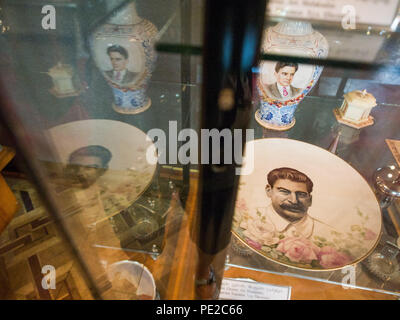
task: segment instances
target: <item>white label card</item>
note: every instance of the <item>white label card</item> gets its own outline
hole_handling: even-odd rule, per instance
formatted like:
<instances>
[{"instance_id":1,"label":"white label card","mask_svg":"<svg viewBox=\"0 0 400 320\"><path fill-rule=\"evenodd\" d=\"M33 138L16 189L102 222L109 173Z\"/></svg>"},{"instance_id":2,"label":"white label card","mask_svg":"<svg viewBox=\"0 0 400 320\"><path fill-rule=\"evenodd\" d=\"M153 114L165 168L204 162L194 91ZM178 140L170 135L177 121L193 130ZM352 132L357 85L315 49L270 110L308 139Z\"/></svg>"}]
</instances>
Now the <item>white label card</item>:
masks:
<instances>
[{"instance_id":1,"label":"white label card","mask_svg":"<svg viewBox=\"0 0 400 320\"><path fill-rule=\"evenodd\" d=\"M291 292L291 287L274 285L257 282L250 279L238 279L224 278L222 281L220 294L219 297L220 300L290 300Z\"/></svg>"}]
</instances>

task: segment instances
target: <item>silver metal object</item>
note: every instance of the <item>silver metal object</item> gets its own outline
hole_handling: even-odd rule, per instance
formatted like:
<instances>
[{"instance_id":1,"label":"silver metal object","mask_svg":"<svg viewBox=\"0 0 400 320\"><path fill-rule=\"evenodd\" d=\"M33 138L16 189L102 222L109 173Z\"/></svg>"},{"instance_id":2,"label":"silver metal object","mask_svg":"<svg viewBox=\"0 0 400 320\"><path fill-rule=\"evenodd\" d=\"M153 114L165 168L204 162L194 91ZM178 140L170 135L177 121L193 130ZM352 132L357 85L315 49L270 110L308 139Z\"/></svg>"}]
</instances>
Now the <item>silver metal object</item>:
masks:
<instances>
[{"instance_id":1,"label":"silver metal object","mask_svg":"<svg viewBox=\"0 0 400 320\"><path fill-rule=\"evenodd\" d=\"M398 246L388 241L387 240L384 246L380 251L377 251L370 255L367 260L367 266L370 271L376 276L382 280L387 281L399 281L399 265L396 258L400 250Z\"/></svg>"},{"instance_id":2,"label":"silver metal object","mask_svg":"<svg viewBox=\"0 0 400 320\"><path fill-rule=\"evenodd\" d=\"M158 248L156 244L153 244L152 248L152 252L154 253L151 254L151 258L154 260L157 260L159 256L159 252Z\"/></svg>"},{"instance_id":3,"label":"silver metal object","mask_svg":"<svg viewBox=\"0 0 400 320\"><path fill-rule=\"evenodd\" d=\"M380 204L381 208L385 208L389 207L392 202L396 199L400 199L400 169L396 166L392 165L386 167L380 168L375 171L373 179L374 179L375 188Z\"/></svg>"},{"instance_id":4,"label":"silver metal object","mask_svg":"<svg viewBox=\"0 0 400 320\"><path fill-rule=\"evenodd\" d=\"M396 245L388 241L387 240L386 244L381 253L389 259L391 260L395 258L399 252L400 250L400 248Z\"/></svg>"}]
</instances>

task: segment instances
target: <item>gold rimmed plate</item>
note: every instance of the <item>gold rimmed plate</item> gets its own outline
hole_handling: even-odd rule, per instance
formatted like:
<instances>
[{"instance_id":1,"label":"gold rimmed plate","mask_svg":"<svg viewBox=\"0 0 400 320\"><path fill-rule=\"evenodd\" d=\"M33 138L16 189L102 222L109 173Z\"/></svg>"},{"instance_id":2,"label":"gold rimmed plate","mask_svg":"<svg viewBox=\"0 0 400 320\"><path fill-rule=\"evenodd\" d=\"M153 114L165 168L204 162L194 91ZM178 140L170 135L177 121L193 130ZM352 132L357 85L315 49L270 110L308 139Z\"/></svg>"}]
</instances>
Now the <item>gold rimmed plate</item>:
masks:
<instances>
[{"instance_id":1,"label":"gold rimmed plate","mask_svg":"<svg viewBox=\"0 0 400 320\"><path fill-rule=\"evenodd\" d=\"M350 165L335 155L317 146L294 140L272 138L252 141L246 144L244 171L251 174L241 175L232 231L236 238L257 253L268 259L287 266L311 271L335 270L360 262L372 252L380 239L382 224L381 210L374 193L365 179Z\"/></svg>"}]
</instances>

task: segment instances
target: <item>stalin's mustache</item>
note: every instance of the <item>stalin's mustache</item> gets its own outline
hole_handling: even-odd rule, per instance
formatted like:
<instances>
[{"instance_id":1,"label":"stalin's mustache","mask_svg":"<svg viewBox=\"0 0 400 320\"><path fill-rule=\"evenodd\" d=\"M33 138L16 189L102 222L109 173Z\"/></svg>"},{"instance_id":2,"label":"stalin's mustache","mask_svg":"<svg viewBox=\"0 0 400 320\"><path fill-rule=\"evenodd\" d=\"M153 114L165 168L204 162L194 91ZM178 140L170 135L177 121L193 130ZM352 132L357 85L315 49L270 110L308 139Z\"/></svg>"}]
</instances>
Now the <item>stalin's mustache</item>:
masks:
<instances>
[{"instance_id":1,"label":"stalin's mustache","mask_svg":"<svg viewBox=\"0 0 400 320\"><path fill-rule=\"evenodd\" d=\"M293 205L285 204L281 204L280 207L285 210L295 212L304 212L305 210L305 206L300 203L298 204L291 204Z\"/></svg>"}]
</instances>

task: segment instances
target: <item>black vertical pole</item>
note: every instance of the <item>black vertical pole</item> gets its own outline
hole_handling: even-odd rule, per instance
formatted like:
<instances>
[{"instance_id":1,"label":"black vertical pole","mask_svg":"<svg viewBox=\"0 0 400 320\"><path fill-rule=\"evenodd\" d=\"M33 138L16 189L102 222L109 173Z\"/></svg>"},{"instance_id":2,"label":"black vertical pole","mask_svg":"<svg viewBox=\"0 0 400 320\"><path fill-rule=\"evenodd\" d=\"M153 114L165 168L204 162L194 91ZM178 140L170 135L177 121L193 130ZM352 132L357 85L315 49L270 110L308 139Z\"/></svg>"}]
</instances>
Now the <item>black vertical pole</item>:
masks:
<instances>
[{"instance_id":1,"label":"black vertical pole","mask_svg":"<svg viewBox=\"0 0 400 320\"><path fill-rule=\"evenodd\" d=\"M201 129L216 129L220 132L227 128L231 133L232 141L220 140L220 148L216 150L212 148L213 142L210 138L208 150L201 150L200 182L199 191L199 215L197 221L198 232L196 240L199 248L199 264L196 276L196 285L201 288L198 292L211 292L202 286L211 285L213 269L219 278L223 271L222 265L215 262L215 257L225 250L230 241L233 213L239 178L235 171L238 166L235 162L233 154L234 150L229 151L233 163L224 162L224 147L226 143L238 144L246 141L234 141L233 129L242 129L243 135L253 113L252 106L252 69L257 63L260 50L260 45L266 8L266 0L206 0L203 61L203 85L202 98ZM217 152L220 157L220 164L212 164ZM205 297L198 293L198 298L216 298L216 296ZM208 164L203 163L207 158Z\"/></svg>"},{"instance_id":2,"label":"black vertical pole","mask_svg":"<svg viewBox=\"0 0 400 320\"><path fill-rule=\"evenodd\" d=\"M181 55L181 77L182 89L185 88L181 92L181 118L182 124L181 128L190 128L191 126L190 108L191 104L191 90L190 86L191 76L191 55ZM182 0L180 5L182 29L181 40L184 44L190 43L191 39L191 23L190 19L191 9L191 2ZM185 207L189 191L190 175L190 164L183 164L183 185L180 191L180 200ZM180 143L182 145L187 142L185 141Z\"/></svg>"}]
</instances>

